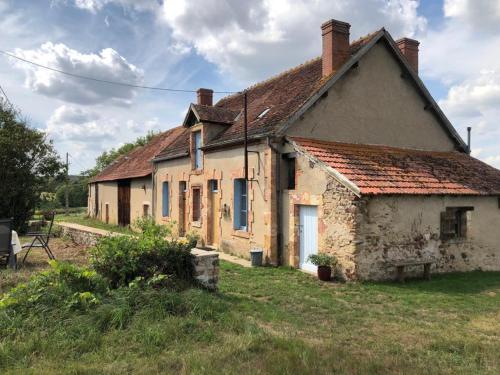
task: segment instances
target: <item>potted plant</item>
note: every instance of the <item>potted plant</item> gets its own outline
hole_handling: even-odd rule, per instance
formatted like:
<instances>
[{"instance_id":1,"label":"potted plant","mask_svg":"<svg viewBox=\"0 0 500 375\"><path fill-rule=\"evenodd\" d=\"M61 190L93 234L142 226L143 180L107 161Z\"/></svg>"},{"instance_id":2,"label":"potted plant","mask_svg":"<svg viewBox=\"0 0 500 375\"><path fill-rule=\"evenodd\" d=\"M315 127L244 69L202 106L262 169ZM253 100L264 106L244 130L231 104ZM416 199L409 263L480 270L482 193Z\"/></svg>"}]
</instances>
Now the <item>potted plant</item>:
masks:
<instances>
[{"instance_id":1,"label":"potted plant","mask_svg":"<svg viewBox=\"0 0 500 375\"><path fill-rule=\"evenodd\" d=\"M317 273L319 280L324 281L328 281L331 279L332 269L337 263L336 257L330 254L323 253L319 254L313 254L308 257L308 261L317 266Z\"/></svg>"}]
</instances>

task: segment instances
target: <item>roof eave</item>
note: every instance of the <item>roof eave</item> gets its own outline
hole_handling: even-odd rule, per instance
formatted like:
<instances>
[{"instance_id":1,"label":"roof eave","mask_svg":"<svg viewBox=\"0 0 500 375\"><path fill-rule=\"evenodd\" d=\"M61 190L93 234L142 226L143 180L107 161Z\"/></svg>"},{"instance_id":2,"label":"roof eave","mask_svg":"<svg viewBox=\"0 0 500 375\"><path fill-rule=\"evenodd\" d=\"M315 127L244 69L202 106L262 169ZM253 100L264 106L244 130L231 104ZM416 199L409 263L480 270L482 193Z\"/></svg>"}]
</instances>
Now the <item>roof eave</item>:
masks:
<instances>
[{"instance_id":1,"label":"roof eave","mask_svg":"<svg viewBox=\"0 0 500 375\"><path fill-rule=\"evenodd\" d=\"M186 151L171 155L163 156L160 155L152 159L151 162L154 163L170 160L181 158L189 156L189 152Z\"/></svg>"}]
</instances>

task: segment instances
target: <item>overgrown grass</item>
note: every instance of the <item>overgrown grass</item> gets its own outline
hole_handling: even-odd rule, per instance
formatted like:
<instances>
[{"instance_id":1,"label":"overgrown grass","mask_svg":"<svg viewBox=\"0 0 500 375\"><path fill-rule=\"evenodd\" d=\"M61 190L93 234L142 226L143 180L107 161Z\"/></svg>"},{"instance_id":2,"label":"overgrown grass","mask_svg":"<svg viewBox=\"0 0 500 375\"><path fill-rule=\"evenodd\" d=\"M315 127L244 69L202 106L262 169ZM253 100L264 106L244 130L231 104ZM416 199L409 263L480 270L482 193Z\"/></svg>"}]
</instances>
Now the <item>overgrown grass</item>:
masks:
<instances>
[{"instance_id":1,"label":"overgrown grass","mask_svg":"<svg viewBox=\"0 0 500 375\"><path fill-rule=\"evenodd\" d=\"M151 289L135 290L119 289L94 309L78 312L55 309L33 314L28 317L0 315L0 373L77 373L81 374L164 373L196 373L211 374L230 373L251 374L284 373L309 374L354 373L406 373L413 374L498 373L500 368L500 272L439 275L429 282L411 280L405 284L381 283L320 283L312 277L295 270L280 268L247 269L221 261L220 292L216 294L193 288L185 290Z\"/></svg>"},{"instance_id":2,"label":"overgrown grass","mask_svg":"<svg viewBox=\"0 0 500 375\"><path fill-rule=\"evenodd\" d=\"M61 214L56 215L55 220L57 222L66 222L78 224L105 230L110 231L126 234L132 234L136 233L131 229L132 228L119 226L117 225L107 224L95 218L89 217L86 216L86 213L71 213L67 215Z\"/></svg>"}]
</instances>

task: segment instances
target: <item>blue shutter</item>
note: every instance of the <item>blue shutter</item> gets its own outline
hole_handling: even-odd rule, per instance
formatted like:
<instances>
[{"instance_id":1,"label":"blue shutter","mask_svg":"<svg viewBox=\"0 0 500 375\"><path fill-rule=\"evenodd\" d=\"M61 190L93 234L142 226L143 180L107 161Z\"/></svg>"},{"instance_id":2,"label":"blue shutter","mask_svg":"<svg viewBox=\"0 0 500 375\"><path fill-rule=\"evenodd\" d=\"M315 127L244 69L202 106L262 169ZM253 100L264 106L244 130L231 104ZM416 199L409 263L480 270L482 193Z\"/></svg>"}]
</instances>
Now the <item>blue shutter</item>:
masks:
<instances>
[{"instance_id":1,"label":"blue shutter","mask_svg":"<svg viewBox=\"0 0 500 375\"><path fill-rule=\"evenodd\" d=\"M201 133L202 132L198 131L194 133L195 155L195 169L200 169L202 168L202 164L201 159L202 159L201 142Z\"/></svg>"},{"instance_id":2,"label":"blue shutter","mask_svg":"<svg viewBox=\"0 0 500 375\"><path fill-rule=\"evenodd\" d=\"M233 218L234 224L234 229L240 229L241 225L240 221L241 217L241 184L239 183L240 179L235 179L234 182L234 198L233 196L234 208Z\"/></svg>"},{"instance_id":3,"label":"blue shutter","mask_svg":"<svg viewBox=\"0 0 500 375\"><path fill-rule=\"evenodd\" d=\"M165 217L169 216L169 183L167 182L163 182L162 191L162 213L163 217Z\"/></svg>"},{"instance_id":4,"label":"blue shutter","mask_svg":"<svg viewBox=\"0 0 500 375\"><path fill-rule=\"evenodd\" d=\"M247 230L247 212L248 208L247 189L247 185L245 179L234 179L234 213L233 217L234 223L234 229L243 230Z\"/></svg>"}]
</instances>

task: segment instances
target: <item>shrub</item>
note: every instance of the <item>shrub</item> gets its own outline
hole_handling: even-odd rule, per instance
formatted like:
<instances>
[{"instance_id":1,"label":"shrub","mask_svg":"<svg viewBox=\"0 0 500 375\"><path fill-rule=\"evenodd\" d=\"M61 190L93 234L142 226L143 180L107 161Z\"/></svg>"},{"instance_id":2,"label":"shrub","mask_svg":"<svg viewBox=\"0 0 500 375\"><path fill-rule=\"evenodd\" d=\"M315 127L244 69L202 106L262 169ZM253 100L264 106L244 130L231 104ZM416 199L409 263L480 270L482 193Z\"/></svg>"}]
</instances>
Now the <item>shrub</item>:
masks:
<instances>
[{"instance_id":1,"label":"shrub","mask_svg":"<svg viewBox=\"0 0 500 375\"><path fill-rule=\"evenodd\" d=\"M112 287L126 286L138 278L149 279L163 274L173 281L181 280L191 282L193 278L193 270L192 257L190 251L196 244L196 238L191 238L187 240L167 239L171 232L170 228L156 224L150 219L142 219L133 224L142 231L136 236L110 236L101 239L97 245L91 251L91 265L99 273L109 280Z\"/></svg>"},{"instance_id":2,"label":"shrub","mask_svg":"<svg viewBox=\"0 0 500 375\"><path fill-rule=\"evenodd\" d=\"M321 253L317 254L313 254L308 257L308 261L317 266L326 266L331 267L336 265L338 261L336 257L332 255L324 253Z\"/></svg>"},{"instance_id":3,"label":"shrub","mask_svg":"<svg viewBox=\"0 0 500 375\"><path fill-rule=\"evenodd\" d=\"M8 308L13 309L19 314L28 314L32 311L42 312L50 308L81 309L87 309L95 305L100 303L100 299L107 293L107 282L102 277L92 270L67 263L55 261L50 261L51 269L32 276L26 284L22 284L12 289L0 299L0 309Z\"/></svg>"}]
</instances>

